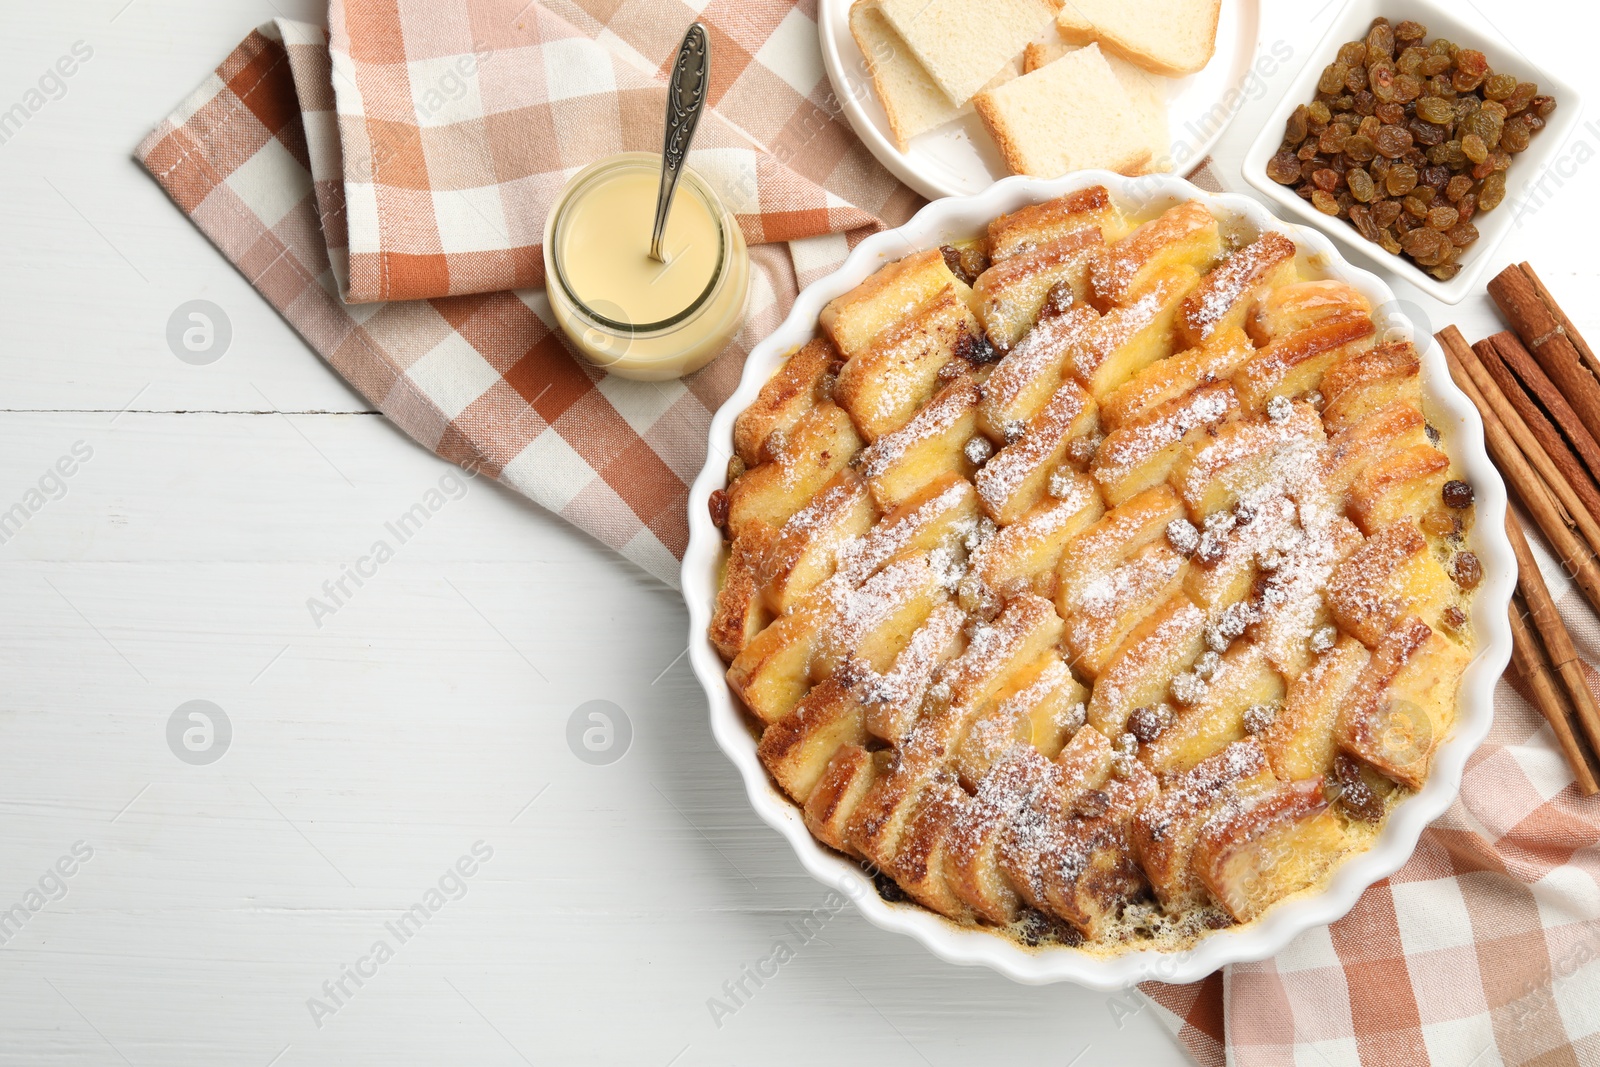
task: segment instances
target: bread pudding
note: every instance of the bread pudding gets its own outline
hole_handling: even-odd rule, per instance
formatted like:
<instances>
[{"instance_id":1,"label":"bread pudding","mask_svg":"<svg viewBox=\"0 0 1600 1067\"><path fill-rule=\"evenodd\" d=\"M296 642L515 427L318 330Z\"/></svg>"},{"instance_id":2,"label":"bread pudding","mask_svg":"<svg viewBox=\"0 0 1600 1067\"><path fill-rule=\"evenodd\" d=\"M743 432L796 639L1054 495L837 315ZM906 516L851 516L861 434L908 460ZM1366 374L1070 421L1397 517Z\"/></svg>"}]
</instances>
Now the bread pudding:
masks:
<instances>
[{"instance_id":1,"label":"bread pudding","mask_svg":"<svg viewBox=\"0 0 1600 1067\"><path fill-rule=\"evenodd\" d=\"M1414 346L1380 335L1367 299L1343 282L1324 278L1287 236L1216 216L1199 201L1133 214L1094 186L993 220L983 235L891 262L823 310L814 340L791 355L736 421L728 484L710 502L728 547L710 635L757 736L760 760L820 842L863 863L884 896L1019 939L1105 953L1185 946L1322 885L1341 860L1371 844L1394 804L1421 787L1454 719L1459 680L1473 653L1468 601L1482 569L1464 546L1473 501L1428 419Z\"/></svg>"}]
</instances>

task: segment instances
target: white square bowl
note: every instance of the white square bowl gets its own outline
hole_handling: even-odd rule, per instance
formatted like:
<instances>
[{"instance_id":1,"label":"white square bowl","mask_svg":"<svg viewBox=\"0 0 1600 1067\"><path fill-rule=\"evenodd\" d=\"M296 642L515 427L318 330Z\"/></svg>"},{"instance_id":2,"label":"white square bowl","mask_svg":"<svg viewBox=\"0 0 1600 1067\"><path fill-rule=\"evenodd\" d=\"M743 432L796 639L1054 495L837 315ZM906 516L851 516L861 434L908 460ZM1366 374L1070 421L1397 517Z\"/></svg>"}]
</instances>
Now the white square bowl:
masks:
<instances>
[{"instance_id":1,"label":"white square bowl","mask_svg":"<svg viewBox=\"0 0 1600 1067\"><path fill-rule=\"evenodd\" d=\"M1403 278L1427 294L1447 304L1458 304L1473 288L1494 251L1519 220L1518 203L1523 203L1532 184L1555 162L1578 125L1582 110L1582 98L1571 84L1534 65L1468 5L1447 5L1431 0L1353 0L1344 7L1293 82L1243 160L1243 178L1290 217L1325 232L1359 260ZM1428 41L1441 37L1485 53L1493 71L1514 74L1521 81L1535 81L1541 93L1554 96L1558 105L1544 129L1534 135L1527 150L1511 158L1505 200L1495 209L1475 215L1472 221L1481 235L1461 259L1462 271L1447 283L1434 278L1408 260L1365 240L1348 221L1320 213L1290 187L1275 183L1266 173L1267 164L1281 145L1286 122L1296 107L1314 100L1318 78L1344 43L1364 39L1373 20L1382 15L1395 24L1410 18L1426 27Z\"/></svg>"}]
</instances>

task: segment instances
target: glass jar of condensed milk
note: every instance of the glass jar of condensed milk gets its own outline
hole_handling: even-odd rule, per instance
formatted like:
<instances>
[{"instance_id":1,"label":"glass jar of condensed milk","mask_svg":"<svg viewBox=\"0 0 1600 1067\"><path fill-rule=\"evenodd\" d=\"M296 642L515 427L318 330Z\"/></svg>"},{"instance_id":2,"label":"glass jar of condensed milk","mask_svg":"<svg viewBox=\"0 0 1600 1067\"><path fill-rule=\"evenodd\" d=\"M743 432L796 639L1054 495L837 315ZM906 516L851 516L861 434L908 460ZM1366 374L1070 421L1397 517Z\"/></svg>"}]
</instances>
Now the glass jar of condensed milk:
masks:
<instances>
[{"instance_id":1,"label":"glass jar of condensed milk","mask_svg":"<svg viewBox=\"0 0 1600 1067\"><path fill-rule=\"evenodd\" d=\"M555 318L574 347L593 364L625 378L659 381L680 377L705 366L729 345L743 324L749 285L749 256L740 228L709 185L690 168L683 171L664 237L665 264L650 258L649 252L662 166L660 155L637 151L610 157L584 168L566 187L547 221L544 244L547 290Z\"/></svg>"}]
</instances>

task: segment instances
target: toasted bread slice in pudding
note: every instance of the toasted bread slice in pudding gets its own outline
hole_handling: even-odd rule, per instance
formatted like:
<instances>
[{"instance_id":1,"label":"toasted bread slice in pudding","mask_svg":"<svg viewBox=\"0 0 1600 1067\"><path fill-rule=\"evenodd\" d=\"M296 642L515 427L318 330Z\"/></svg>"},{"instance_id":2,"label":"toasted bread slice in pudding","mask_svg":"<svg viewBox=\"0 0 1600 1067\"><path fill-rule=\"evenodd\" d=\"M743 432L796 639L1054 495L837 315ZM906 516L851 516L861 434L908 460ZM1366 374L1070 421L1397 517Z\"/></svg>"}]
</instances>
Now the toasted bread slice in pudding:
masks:
<instances>
[{"instance_id":1,"label":"toasted bread slice in pudding","mask_svg":"<svg viewBox=\"0 0 1600 1067\"><path fill-rule=\"evenodd\" d=\"M1047 758L1057 756L1075 728L1072 709L1085 701L1087 692L1057 653L1049 652L1024 668L1000 690L973 722L958 745L954 766L963 784L974 791L994 766L1017 743L1029 744Z\"/></svg>"},{"instance_id":2,"label":"toasted bread slice in pudding","mask_svg":"<svg viewBox=\"0 0 1600 1067\"><path fill-rule=\"evenodd\" d=\"M1261 414L1275 397L1295 398L1319 389L1324 372L1346 354L1372 347L1376 327L1369 316L1363 314L1332 318L1293 333L1281 335L1270 343L1235 373L1233 381L1244 409L1251 414Z\"/></svg>"},{"instance_id":3,"label":"toasted bread slice in pudding","mask_svg":"<svg viewBox=\"0 0 1600 1067\"><path fill-rule=\"evenodd\" d=\"M1217 331L1204 345L1182 351L1146 367L1101 401L1102 421L1108 429L1114 431L1128 424L1144 420L1157 410L1203 387L1228 381L1244 362L1255 354L1256 350L1241 329Z\"/></svg>"},{"instance_id":4,"label":"toasted bread slice in pudding","mask_svg":"<svg viewBox=\"0 0 1600 1067\"><path fill-rule=\"evenodd\" d=\"M1126 770L1105 784L1103 804L1095 804L1099 814L1065 820L1043 851L1040 879L1046 910L1076 927L1085 937L1100 938L1123 905L1148 889L1147 881L1134 856L1127 832L1143 806L1158 795L1157 781L1136 762L1130 762Z\"/></svg>"},{"instance_id":5,"label":"toasted bread slice in pudding","mask_svg":"<svg viewBox=\"0 0 1600 1067\"><path fill-rule=\"evenodd\" d=\"M1163 702L1176 675L1189 669L1204 650L1206 617L1186 596L1178 595L1140 621L1096 679L1087 710L1089 723L1108 737L1121 737L1126 731L1129 717L1135 709Z\"/></svg>"},{"instance_id":6,"label":"toasted bread slice in pudding","mask_svg":"<svg viewBox=\"0 0 1600 1067\"><path fill-rule=\"evenodd\" d=\"M970 558L968 572L961 585L961 602L966 609L981 614L993 614L1002 600L1027 590L1053 600L1056 590L1057 565L1066 544L1105 513L1101 497L1089 477L1069 468L1059 468L1051 477L1048 496L1020 520L1004 527L978 547Z\"/></svg>"},{"instance_id":7,"label":"toasted bread slice in pudding","mask_svg":"<svg viewBox=\"0 0 1600 1067\"><path fill-rule=\"evenodd\" d=\"M1233 387L1225 382L1200 387L1109 433L1096 453L1090 470L1110 503L1115 506L1148 489L1165 484L1186 440L1196 440L1208 428L1240 413Z\"/></svg>"},{"instance_id":8,"label":"toasted bread slice in pudding","mask_svg":"<svg viewBox=\"0 0 1600 1067\"><path fill-rule=\"evenodd\" d=\"M999 451L977 473L974 481L985 514L1002 526L1017 522L1046 496L1051 476L1068 458L1074 443L1091 437L1098 432L1098 410L1092 399L1077 383L1064 382L1047 404L1028 423L1020 438Z\"/></svg>"},{"instance_id":9,"label":"toasted bread slice in pudding","mask_svg":"<svg viewBox=\"0 0 1600 1067\"><path fill-rule=\"evenodd\" d=\"M858 588L837 594L835 612L819 636L812 665L813 676L821 680L838 672L846 659L851 659L875 674L889 670L912 636L936 608L951 601L944 573L934 565L930 552L911 552L894 560Z\"/></svg>"},{"instance_id":10,"label":"toasted bread slice in pudding","mask_svg":"<svg viewBox=\"0 0 1600 1067\"><path fill-rule=\"evenodd\" d=\"M977 496L971 484L953 472L933 481L882 518L867 536L851 543L842 553L832 584L846 586L859 585L890 560L908 551L941 552L951 557L962 552L964 543L978 529L979 515Z\"/></svg>"},{"instance_id":11,"label":"toasted bread slice in pudding","mask_svg":"<svg viewBox=\"0 0 1600 1067\"><path fill-rule=\"evenodd\" d=\"M1294 403L1282 418L1240 419L1210 427L1206 433L1183 447L1169 478L1197 525L1213 514L1230 509L1242 501L1252 503L1278 494L1296 496L1313 489L1324 460L1326 444L1322 423L1315 410L1305 403Z\"/></svg>"},{"instance_id":12,"label":"toasted bread slice in pudding","mask_svg":"<svg viewBox=\"0 0 1600 1067\"><path fill-rule=\"evenodd\" d=\"M1407 616L1416 616L1430 626L1436 626L1445 608L1458 603L1459 590L1433 554L1424 535L1412 520L1400 520L1374 533L1333 571L1328 588L1328 604L1340 627L1375 650L1392 628Z\"/></svg>"},{"instance_id":13,"label":"toasted bread slice in pudding","mask_svg":"<svg viewBox=\"0 0 1600 1067\"><path fill-rule=\"evenodd\" d=\"M1350 512L1362 530L1370 534L1396 521L1422 518L1433 512L1448 520L1450 514L1442 499L1444 485L1449 479L1451 460L1430 444L1422 444L1381 457L1366 466L1352 481L1350 495Z\"/></svg>"},{"instance_id":14,"label":"toasted bread slice in pudding","mask_svg":"<svg viewBox=\"0 0 1600 1067\"><path fill-rule=\"evenodd\" d=\"M1396 404L1421 409L1420 360L1414 346L1408 341L1379 344L1373 348L1345 354L1325 372L1321 388L1325 401L1322 413L1327 432L1334 434L1354 425L1373 413Z\"/></svg>"},{"instance_id":15,"label":"toasted bread slice in pudding","mask_svg":"<svg viewBox=\"0 0 1600 1067\"><path fill-rule=\"evenodd\" d=\"M773 723L787 716L810 688L812 659L822 631L831 614L831 606L815 594L811 598L776 619L752 638L729 666L727 676L729 683L752 714L763 723Z\"/></svg>"},{"instance_id":16,"label":"toasted bread slice in pudding","mask_svg":"<svg viewBox=\"0 0 1600 1067\"><path fill-rule=\"evenodd\" d=\"M979 426L993 441L1012 442L1023 432L1027 423L1045 406L1061 385L1077 344L1100 320L1099 313L1088 307L1073 307L1063 314L1044 319L1011 351L1003 358L984 382L984 395L978 410Z\"/></svg>"},{"instance_id":17,"label":"toasted bread slice in pudding","mask_svg":"<svg viewBox=\"0 0 1600 1067\"><path fill-rule=\"evenodd\" d=\"M1182 301L1198 281L1199 275L1187 266L1175 265L1152 277L1148 286L1131 305L1112 307L1075 340L1071 357L1071 372L1098 399L1110 395L1148 366L1174 353L1174 322Z\"/></svg>"},{"instance_id":18,"label":"toasted bread slice in pudding","mask_svg":"<svg viewBox=\"0 0 1600 1067\"><path fill-rule=\"evenodd\" d=\"M864 482L853 471L842 470L778 531L758 561L759 568L756 579L768 608L775 615L790 610L819 585L832 576L846 547L867 534L879 514Z\"/></svg>"},{"instance_id":19,"label":"toasted bread slice in pudding","mask_svg":"<svg viewBox=\"0 0 1600 1067\"><path fill-rule=\"evenodd\" d=\"M1169 209L1109 246L1093 267L1090 281L1093 298L1102 309L1132 305L1149 289L1157 277L1176 268L1185 268L1197 274L1209 270L1222 255L1221 233L1216 219L1204 205L1196 201L1189 201Z\"/></svg>"},{"instance_id":20,"label":"toasted bread slice in pudding","mask_svg":"<svg viewBox=\"0 0 1600 1067\"><path fill-rule=\"evenodd\" d=\"M863 444L846 412L827 400L812 408L796 422L776 456L748 470L728 487L728 530L736 537L750 522L759 521L779 529L849 463Z\"/></svg>"},{"instance_id":21,"label":"toasted bread slice in pudding","mask_svg":"<svg viewBox=\"0 0 1600 1067\"><path fill-rule=\"evenodd\" d=\"M988 225L987 234L991 259L997 264L1016 256L1029 254L1067 236L1087 231L1099 232L1104 240L1113 240L1121 236L1125 227L1120 214L1105 187L1096 185L1035 205L1025 206L1010 214L1001 216Z\"/></svg>"},{"instance_id":22,"label":"toasted bread slice in pudding","mask_svg":"<svg viewBox=\"0 0 1600 1067\"><path fill-rule=\"evenodd\" d=\"M1400 402L1378 410L1329 437L1320 479L1331 497L1343 501L1358 477L1367 466L1385 456L1428 443L1424 418L1419 408L1407 402Z\"/></svg>"},{"instance_id":23,"label":"toasted bread slice in pudding","mask_svg":"<svg viewBox=\"0 0 1600 1067\"><path fill-rule=\"evenodd\" d=\"M830 374L837 370L844 357L828 341L818 338L790 356L760 391L756 399L735 421L734 434L735 452L747 467L756 467L770 458L765 447L776 431L780 441L822 398L822 386Z\"/></svg>"},{"instance_id":24,"label":"toasted bread slice in pudding","mask_svg":"<svg viewBox=\"0 0 1600 1067\"><path fill-rule=\"evenodd\" d=\"M1291 679L1299 676L1308 664L1313 653L1313 645L1334 621L1324 599L1335 569L1363 544L1364 539L1353 523L1341 516L1321 516L1308 527L1299 527L1262 557L1263 568L1268 568L1258 584L1257 611L1259 618L1251 627L1250 634L1276 670Z\"/></svg>"},{"instance_id":25,"label":"toasted bread slice in pudding","mask_svg":"<svg viewBox=\"0 0 1600 1067\"><path fill-rule=\"evenodd\" d=\"M1014 816L1030 806L1037 794L1048 788L1055 767L1031 746L1019 742L1011 746L987 774L950 832L944 857L947 883L973 912L988 922L1004 925L1016 921L1022 904L1012 880L1001 864L1000 851Z\"/></svg>"},{"instance_id":26,"label":"toasted bread slice in pudding","mask_svg":"<svg viewBox=\"0 0 1600 1067\"><path fill-rule=\"evenodd\" d=\"M1356 290L1345 282L1330 279L1305 281L1282 286L1263 294L1245 320L1247 331L1258 346L1266 346L1276 339L1318 325L1331 318L1370 316L1371 304Z\"/></svg>"},{"instance_id":27,"label":"toasted bread slice in pudding","mask_svg":"<svg viewBox=\"0 0 1600 1067\"><path fill-rule=\"evenodd\" d=\"M919 308L949 288L970 307L972 300L971 289L951 271L939 249L929 249L906 257L881 269L850 292L830 302L821 313L820 322L823 329L847 358L853 358Z\"/></svg>"},{"instance_id":28,"label":"toasted bread slice in pudding","mask_svg":"<svg viewBox=\"0 0 1600 1067\"><path fill-rule=\"evenodd\" d=\"M731 662L773 617L763 598L759 573L764 558L775 538L772 528L761 522L750 523L732 543L724 567L723 581L717 597L710 630L710 639L725 662Z\"/></svg>"},{"instance_id":29,"label":"toasted bread slice in pudding","mask_svg":"<svg viewBox=\"0 0 1600 1067\"><path fill-rule=\"evenodd\" d=\"M939 603L902 647L890 670L856 680L855 690L865 705L867 730L873 735L895 745L901 744L910 736L918 718L926 693L944 667L963 653L968 645L964 631L967 616L952 604Z\"/></svg>"},{"instance_id":30,"label":"toasted bread slice in pudding","mask_svg":"<svg viewBox=\"0 0 1600 1067\"><path fill-rule=\"evenodd\" d=\"M920 493L926 486L952 472L969 478L976 466L967 455L967 447L977 434L976 408L980 393L978 383L969 375L963 375L945 387L902 428L879 439L862 453L860 471L880 509L889 510Z\"/></svg>"},{"instance_id":31,"label":"toasted bread slice in pudding","mask_svg":"<svg viewBox=\"0 0 1600 1067\"><path fill-rule=\"evenodd\" d=\"M850 817L874 782L886 772L891 754L889 750L872 752L858 745L846 744L836 751L805 802L804 816L807 827L818 840L839 851L855 855L844 833Z\"/></svg>"},{"instance_id":32,"label":"toasted bread slice in pudding","mask_svg":"<svg viewBox=\"0 0 1600 1067\"><path fill-rule=\"evenodd\" d=\"M1159 795L1144 806L1132 824L1130 838L1158 899L1167 911L1177 913L1206 904L1211 896L1196 872L1192 863L1195 846L1207 822L1230 805L1237 805L1277 784L1262 747L1252 739L1233 743L1165 783Z\"/></svg>"},{"instance_id":33,"label":"toasted bread slice in pudding","mask_svg":"<svg viewBox=\"0 0 1600 1067\"><path fill-rule=\"evenodd\" d=\"M784 790L800 804L805 803L836 753L844 745L864 745L867 741L862 705L839 679L828 679L811 689L790 714L767 727L761 737L757 751L763 765Z\"/></svg>"},{"instance_id":34,"label":"toasted bread slice in pudding","mask_svg":"<svg viewBox=\"0 0 1600 1067\"><path fill-rule=\"evenodd\" d=\"M1268 231L1249 244L1225 257L1219 265L1205 276L1200 285L1185 301L1178 320L1179 339L1191 348L1204 345L1218 334L1242 328L1259 298L1266 293L1295 281L1299 277L1296 262L1297 248L1292 240L1274 231Z\"/></svg>"},{"instance_id":35,"label":"toasted bread slice in pudding","mask_svg":"<svg viewBox=\"0 0 1600 1067\"><path fill-rule=\"evenodd\" d=\"M1241 807L1209 821L1200 833L1194 851L1194 868L1212 895L1237 922L1249 922L1281 899L1313 886L1350 846L1339 818L1329 808L1319 779L1305 782L1284 783L1248 799Z\"/></svg>"},{"instance_id":36,"label":"toasted bread slice in pudding","mask_svg":"<svg viewBox=\"0 0 1600 1067\"><path fill-rule=\"evenodd\" d=\"M1286 780L1321 778L1332 770L1337 749L1333 729L1339 712L1368 663L1371 654L1357 639L1341 635L1334 646L1319 654L1308 668L1289 684L1284 704L1268 728L1259 738L1275 775Z\"/></svg>"},{"instance_id":37,"label":"toasted bread slice in pudding","mask_svg":"<svg viewBox=\"0 0 1600 1067\"><path fill-rule=\"evenodd\" d=\"M1070 293L1072 302L1082 304L1087 298L1089 269L1104 247L1103 237L1096 226L1065 234L1029 252L1016 255L994 264L977 279L973 288L987 337L1001 351L1009 350L1034 326L1047 299L1060 292Z\"/></svg>"},{"instance_id":38,"label":"toasted bread slice in pudding","mask_svg":"<svg viewBox=\"0 0 1600 1067\"><path fill-rule=\"evenodd\" d=\"M1160 486L1140 494L1107 513L1067 544L1058 566L1056 604L1063 615L1078 612L1098 584L1104 582L1109 574L1146 547L1164 539L1169 525L1184 515L1181 504L1169 487Z\"/></svg>"},{"instance_id":39,"label":"toasted bread slice in pudding","mask_svg":"<svg viewBox=\"0 0 1600 1067\"><path fill-rule=\"evenodd\" d=\"M1342 749L1401 785L1418 790L1425 782L1434 753L1454 723L1454 694L1471 655L1412 615L1393 626L1378 645L1338 716L1334 732Z\"/></svg>"},{"instance_id":40,"label":"toasted bread slice in pudding","mask_svg":"<svg viewBox=\"0 0 1600 1067\"><path fill-rule=\"evenodd\" d=\"M1073 667L1089 678L1096 678L1135 627L1154 609L1181 592L1190 562L1164 542L1146 546L1130 559L1088 586L1072 611L1064 614L1066 625L1065 640Z\"/></svg>"},{"instance_id":41,"label":"toasted bread slice in pudding","mask_svg":"<svg viewBox=\"0 0 1600 1067\"><path fill-rule=\"evenodd\" d=\"M850 357L839 370L832 397L849 412L863 438L871 442L902 428L939 389L939 374L981 331L976 317L953 285L947 285Z\"/></svg>"},{"instance_id":42,"label":"toasted bread slice in pudding","mask_svg":"<svg viewBox=\"0 0 1600 1067\"><path fill-rule=\"evenodd\" d=\"M1162 779L1192 768L1248 735L1246 720L1249 709L1280 706L1286 692L1283 678L1273 669L1263 650L1248 641L1236 642L1222 658L1220 665L1208 680L1197 679L1192 691L1179 684L1172 685L1174 701L1179 690L1192 701L1188 706L1180 706L1170 725L1151 741L1141 747L1140 758Z\"/></svg>"}]
</instances>

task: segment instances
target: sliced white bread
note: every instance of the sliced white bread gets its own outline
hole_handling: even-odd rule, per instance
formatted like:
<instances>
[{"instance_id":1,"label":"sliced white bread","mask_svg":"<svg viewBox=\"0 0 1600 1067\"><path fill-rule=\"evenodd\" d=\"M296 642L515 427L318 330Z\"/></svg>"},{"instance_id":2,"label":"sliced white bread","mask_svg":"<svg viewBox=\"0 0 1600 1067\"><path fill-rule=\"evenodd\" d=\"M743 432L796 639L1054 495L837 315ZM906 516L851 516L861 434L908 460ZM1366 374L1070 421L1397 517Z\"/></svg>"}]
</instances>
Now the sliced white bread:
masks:
<instances>
[{"instance_id":1,"label":"sliced white bread","mask_svg":"<svg viewBox=\"0 0 1600 1067\"><path fill-rule=\"evenodd\" d=\"M1135 104L1097 47L1090 45L997 88L980 93L973 102L1012 172L1050 179L1079 169L1103 168L1126 174L1138 174L1149 164L1152 154Z\"/></svg>"},{"instance_id":2,"label":"sliced white bread","mask_svg":"<svg viewBox=\"0 0 1600 1067\"><path fill-rule=\"evenodd\" d=\"M1059 32L1068 43L1081 44L1097 42L1109 53L1117 55L1149 72L1178 78L1202 70L1213 56L1221 0L1073 0L1063 5L1057 20Z\"/></svg>"},{"instance_id":3,"label":"sliced white bread","mask_svg":"<svg viewBox=\"0 0 1600 1067\"><path fill-rule=\"evenodd\" d=\"M1165 98L1166 84L1159 76L1150 74L1114 55L1103 53L1108 64L1129 95L1140 115L1140 127L1151 153L1151 160L1143 173L1171 171L1173 167L1169 125ZM1047 38L1029 43L1024 55L1023 73L1030 73L1084 46L1069 44L1057 34L1050 34Z\"/></svg>"},{"instance_id":4,"label":"sliced white bread","mask_svg":"<svg viewBox=\"0 0 1600 1067\"><path fill-rule=\"evenodd\" d=\"M1061 0L879 0L880 9L927 73L957 107L966 103L1019 56L1028 42L1045 30L1060 9Z\"/></svg>"},{"instance_id":5,"label":"sliced white bread","mask_svg":"<svg viewBox=\"0 0 1600 1067\"><path fill-rule=\"evenodd\" d=\"M901 151L906 151L912 138L957 118L962 112L929 76L880 9L877 0L856 0L850 11L851 32L866 62L878 99L886 114L894 140Z\"/></svg>"}]
</instances>

